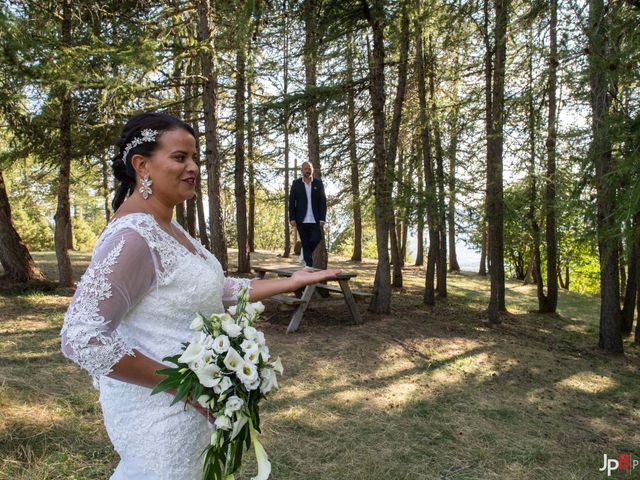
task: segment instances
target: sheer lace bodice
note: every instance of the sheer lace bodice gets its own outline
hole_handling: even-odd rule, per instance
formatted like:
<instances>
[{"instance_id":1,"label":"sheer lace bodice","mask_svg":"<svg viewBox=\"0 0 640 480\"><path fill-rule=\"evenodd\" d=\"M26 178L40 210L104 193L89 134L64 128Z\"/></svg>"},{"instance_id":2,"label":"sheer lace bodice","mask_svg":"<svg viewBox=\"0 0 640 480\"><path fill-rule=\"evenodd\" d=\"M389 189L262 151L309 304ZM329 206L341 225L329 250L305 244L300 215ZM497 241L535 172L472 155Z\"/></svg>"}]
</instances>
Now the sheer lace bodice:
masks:
<instances>
[{"instance_id":1,"label":"sheer lace bodice","mask_svg":"<svg viewBox=\"0 0 640 480\"><path fill-rule=\"evenodd\" d=\"M224 311L223 304L234 300L238 289L250 280L226 278L218 260L174 222L174 226L191 241L195 254L162 229L151 215L140 213L127 215L112 221L106 228L97 242L91 264L79 283L66 315L62 331L62 348L65 355L87 370L94 380L94 385L101 390L100 398L108 433L122 460L112 478L139 478L178 479L195 478L199 472L198 445L205 446L209 435L206 420L194 410L179 404L169 408L170 398L165 393L151 397L149 389L111 379L106 376L124 355L132 355L134 349L158 361L179 351L181 344L191 337L189 326L196 312L207 314ZM180 457L193 452L193 461Z\"/></svg>"}]
</instances>

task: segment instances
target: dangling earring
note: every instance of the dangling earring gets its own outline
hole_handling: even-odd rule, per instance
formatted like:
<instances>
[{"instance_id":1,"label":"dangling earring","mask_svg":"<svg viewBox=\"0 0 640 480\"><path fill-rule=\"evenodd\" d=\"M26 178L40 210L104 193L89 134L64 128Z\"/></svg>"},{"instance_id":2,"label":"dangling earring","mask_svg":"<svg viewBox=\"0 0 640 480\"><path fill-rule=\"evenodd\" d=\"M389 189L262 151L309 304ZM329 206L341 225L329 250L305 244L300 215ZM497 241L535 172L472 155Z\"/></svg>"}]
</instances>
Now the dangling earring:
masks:
<instances>
[{"instance_id":1,"label":"dangling earring","mask_svg":"<svg viewBox=\"0 0 640 480\"><path fill-rule=\"evenodd\" d=\"M141 186L140 185L139 191L144 199L146 200L152 194L152 190L151 188L152 182L148 174L142 178L140 182Z\"/></svg>"}]
</instances>

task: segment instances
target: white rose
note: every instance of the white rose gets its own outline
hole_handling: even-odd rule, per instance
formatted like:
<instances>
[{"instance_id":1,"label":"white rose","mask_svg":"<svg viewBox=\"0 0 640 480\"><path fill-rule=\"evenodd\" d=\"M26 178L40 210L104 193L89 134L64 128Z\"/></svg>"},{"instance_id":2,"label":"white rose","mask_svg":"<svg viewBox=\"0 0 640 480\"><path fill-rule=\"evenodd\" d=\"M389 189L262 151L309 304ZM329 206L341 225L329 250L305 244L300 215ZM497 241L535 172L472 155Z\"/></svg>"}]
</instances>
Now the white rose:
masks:
<instances>
[{"instance_id":1,"label":"white rose","mask_svg":"<svg viewBox=\"0 0 640 480\"><path fill-rule=\"evenodd\" d=\"M238 325L234 323L227 323L222 325L222 327L229 337L234 338L238 337L242 332L242 326Z\"/></svg>"},{"instance_id":2,"label":"white rose","mask_svg":"<svg viewBox=\"0 0 640 480\"><path fill-rule=\"evenodd\" d=\"M230 370L235 372L242 368L244 364L244 362L242 358L236 350L232 347L230 347L227 352L224 362L225 366Z\"/></svg>"},{"instance_id":3,"label":"white rose","mask_svg":"<svg viewBox=\"0 0 640 480\"><path fill-rule=\"evenodd\" d=\"M243 331L244 335L244 337L248 340L254 340L256 337L257 331L254 327L250 326L246 326Z\"/></svg>"},{"instance_id":4,"label":"white rose","mask_svg":"<svg viewBox=\"0 0 640 480\"><path fill-rule=\"evenodd\" d=\"M247 362L253 364L257 364L259 360L259 356L260 352L257 346L253 349L245 351L244 360Z\"/></svg>"},{"instance_id":5,"label":"white rose","mask_svg":"<svg viewBox=\"0 0 640 480\"><path fill-rule=\"evenodd\" d=\"M269 393L273 388L277 389L278 388L277 378L275 373L273 369L269 368L264 368L260 370L260 375L262 379L260 385L260 389L263 394Z\"/></svg>"},{"instance_id":6,"label":"white rose","mask_svg":"<svg viewBox=\"0 0 640 480\"><path fill-rule=\"evenodd\" d=\"M220 335L214 339L213 350L220 354L227 352L230 347L230 342L229 338L225 335Z\"/></svg>"},{"instance_id":7,"label":"white rose","mask_svg":"<svg viewBox=\"0 0 640 480\"><path fill-rule=\"evenodd\" d=\"M253 341L249 339L245 339L241 344L240 346L242 350L246 352L246 351L258 348L258 345Z\"/></svg>"},{"instance_id":8,"label":"white rose","mask_svg":"<svg viewBox=\"0 0 640 480\"><path fill-rule=\"evenodd\" d=\"M192 321L190 325L190 329L198 331L202 330L202 329L204 325L204 319L201 314L197 314L195 318Z\"/></svg>"},{"instance_id":9,"label":"white rose","mask_svg":"<svg viewBox=\"0 0 640 480\"><path fill-rule=\"evenodd\" d=\"M244 402L239 396L233 395L226 400L225 409L224 414L229 417L233 417L233 413L241 409L244 403Z\"/></svg>"},{"instance_id":10,"label":"white rose","mask_svg":"<svg viewBox=\"0 0 640 480\"><path fill-rule=\"evenodd\" d=\"M214 423L217 428L223 430L230 430L232 426L231 420L228 416L224 415L221 415L216 417L215 423Z\"/></svg>"},{"instance_id":11,"label":"white rose","mask_svg":"<svg viewBox=\"0 0 640 480\"><path fill-rule=\"evenodd\" d=\"M199 381L203 386L211 388L220 383L221 379L220 375L221 371L217 365L213 364L208 364L194 371L197 376Z\"/></svg>"},{"instance_id":12,"label":"white rose","mask_svg":"<svg viewBox=\"0 0 640 480\"><path fill-rule=\"evenodd\" d=\"M248 362L242 362L241 368L240 368L235 372L240 381L246 386L254 382L258 377L258 373L256 365Z\"/></svg>"},{"instance_id":13,"label":"white rose","mask_svg":"<svg viewBox=\"0 0 640 480\"><path fill-rule=\"evenodd\" d=\"M247 304L246 309L247 313L251 316L259 315L260 314L264 312L265 308L262 302L254 302L256 303L251 303Z\"/></svg>"},{"instance_id":14,"label":"white rose","mask_svg":"<svg viewBox=\"0 0 640 480\"><path fill-rule=\"evenodd\" d=\"M252 382L248 384L245 384L245 388L250 391L258 389L258 388L260 385L260 378L258 377Z\"/></svg>"},{"instance_id":15,"label":"white rose","mask_svg":"<svg viewBox=\"0 0 640 480\"><path fill-rule=\"evenodd\" d=\"M196 361L201 360L205 350L202 344L197 341L192 341L178 359L179 362L188 364Z\"/></svg>"},{"instance_id":16,"label":"white rose","mask_svg":"<svg viewBox=\"0 0 640 480\"><path fill-rule=\"evenodd\" d=\"M213 387L214 393L218 394L219 395L229 389L232 385L232 383L229 377L225 376L223 376L221 382Z\"/></svg>"}]
</instances>

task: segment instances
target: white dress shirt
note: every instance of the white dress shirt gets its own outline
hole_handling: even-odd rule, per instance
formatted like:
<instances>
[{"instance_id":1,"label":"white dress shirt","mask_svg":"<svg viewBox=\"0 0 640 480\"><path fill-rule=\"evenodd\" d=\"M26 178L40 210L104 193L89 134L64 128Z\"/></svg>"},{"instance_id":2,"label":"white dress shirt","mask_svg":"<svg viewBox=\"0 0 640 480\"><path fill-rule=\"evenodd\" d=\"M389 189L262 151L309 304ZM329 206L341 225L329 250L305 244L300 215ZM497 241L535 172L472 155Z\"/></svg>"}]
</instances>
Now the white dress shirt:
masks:
<instances>
[{"instance_id":1,"label":"white dress shirt","mask_svg":"<svg viewBox=\"0 0 640 480\"><path fill-rule=\"evenodd\" d=\"M311 197L312 187L312 181L308 183L303 180L303 185L304 183L307 199L307 209L306 214L304 218L303 223L317 223L313 214Z\"/></svg>"}]
</instances>

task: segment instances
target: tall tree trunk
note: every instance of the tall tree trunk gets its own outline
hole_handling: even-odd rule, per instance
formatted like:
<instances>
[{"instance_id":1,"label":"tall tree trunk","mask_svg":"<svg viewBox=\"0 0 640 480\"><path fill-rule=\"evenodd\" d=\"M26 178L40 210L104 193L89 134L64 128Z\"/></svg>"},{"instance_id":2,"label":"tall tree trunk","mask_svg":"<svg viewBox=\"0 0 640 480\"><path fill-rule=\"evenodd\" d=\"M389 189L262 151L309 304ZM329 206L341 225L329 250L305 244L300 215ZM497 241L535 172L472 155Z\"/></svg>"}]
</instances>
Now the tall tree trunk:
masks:
<instances>
[{"instance_id":1,"label":"tall tree trunk","mask_svg":"<svg viewBox=\"0 0 640 480\"><path fill-rule=\"evenodd\" d=\"M592 117L592 135L591 154L595 165L596 179L598 242L600 260L600 295L601 299L600 318L599 347L610 352L623 352L621 328L621 321L618 266L617 229L614 218L614 210L616 190L612 177L613 164L608 116L610 105L606 64L602 59L606 58L606 21L603 0L589 0L589 62Z\"/></svg>"},{"instance_id":2,"label":"tall tree trunk","mask_svg":"<svg viewBox=\"0 0 640 480\"><path fill-rule=\"evenodd\" d=\"M448 213L447 218L448 228L447 230L448 234L449 272L460 272L460 267L457 259L455 227L456 229L455 217L456 207L456 169L458 149L459 129L459 113L460 109L458 91L458 79L456 78L453 85L454 102L452 115L450 123L450 141L448 146L447 155L449 161L448 190ZM458 70L459 58L457 53L454 64L456 71Z\"/></svg>"},{"instance_id":3,"label":"tall tree trunk","mask_svg":"<svg viewBox=\"0 0 640 480\"><path fill-rule=\"evenodd\" d=\"M305 95L307 104L306 111L306 123L307 143L309 160L314 167L314 175L317 179L322 177L320 158L319 117L317 91L317 71L319 54L318 50L320 42L319 22L320 4L319 0L303 0L303 13L305 28L304 57L305 77ZM322 232L322 238L313 253L313 268L327 269L328 258L324 232Z\"/></svg>"},{"instance_id":4,"label":"tall tree trunk","mask_svg":"<svg viewBox=\"0 0 640 480\"><path fill-rule=\"evenodd\" d=\"M437 201L436 184L433 171L431 148L431 139L428 120L427 111L425 69L422 28L421 23L417 20L415 24L416 32L416 72L418 88L419 106L419 121L421 136L421 146L425 183L425 201L427 221L429 236L429 243L425 276L425 289L423 302L428 305L435 305L435 274L436 264L439 253L439 246L440 238L437 228Z\"/></svg>"},{"instance_id":5,"label":"tall tree trunk","mask_svg":"<svg viewBox=\"0 0 640 480\"><path fill-rule=\"evenodd\" d=\"M44 276L33 260L26 246L22 241L12 222L11 211L10 205L1 169L0 171L0 261L5 273L12 282L21 283L36 280L44 280Z\"/></svg>"},{"instance_id":6,"label":"tall tree trunk","mask_svg":"<svg viewBox=\"0 0 640 480\"><path fill-rule=\"evenodd\" d=\"M369 23L372 29L373 47L370 64L370 90L374 130L374 178L376 241L378 259L373 289L373 294L368 310L374 313L390 313L391 305L391 289L389 255L388 247L389 241L389 223L391 204L391 193L388 189L388 166L385 153L385 115L384 64L385 60L384 39L384 9L381 0L373 0L371 10L366 9Z\"/></svg>"},{"instance_id":7,"label":"tall tree trunk","mask_svg":"<svg viewBox=\"0 0 640 480\"><path fill-rule=\"evenodd\" d=\"M283 258L289 258L291 251L291 239L292 235L290 227L289 218L290 170L290 142L289 138L290 130L290 110L288 97L289 75L289 5L287 0L284 0L283 10L284 8L283 59L283 96L285 99L283 126L284 142L284 234L285 240Z\"/></svg>"},{"instance_id":8,"label":"tall tree trunk","mask_svg":"<svg viewBox=\"0 0 640 480\"><path fill-rule=\"evenodd\" d=\"M387 184L385 188L392 196L395 165L398 147L398 141L402 115L402 109L405 97L407 78L408 53L409 49L409 16L407 10L406 4L402 2L402 18L400 54L400 60L398 66L398 81L393 108L392 123L389 133L389 137L386 154L385 153L387 168ZM392 203L389 209L390 216L389 223L389 231L391 239L391 243L392 261L394 266L393 271L392 287L403 287L402 270L403 262L401 258L400 244L395 226L397 220L395 216Z\"/></svg>"},{"instance_id":9,"label":"tall tree trunk","mask_svg":"<svg viewBox=\"0 0 640 480\"><path fill-rule=\"evenodd\" d=\"M536 211L537 189L536 156L536 132L537 128L536 113L534 105L533 76L533 40L532 29L530 28L527 41L528 55L528 94L527 103L529 146L529 206L527 214L528 220L531 230L531 236L532 240L530 266L529 270L533 279L536 284L536 288L539 310L541 312L546 300L544 289L544 280L540 274L541 268L540 227L537 220ZM525 279L526 282L528 274Z\"/></svg>"},{"instance_id":10,"label":"tall tree trunk","mask_svg":"<svg viewBox=\"0 0 640 480\"><path fill-rule=\"evenodd\" d=\"M247 239L247 217L245 175L245 93L246 83L245 79L246 59L244 40L240 39L236 55L236 83L235 106L235 166L234 170L237 236L238 250L238 273L249 273L250 267Z\"/></svg>"},{"instance_id":11,"label":"tall tree trunk","mask_svg":"<svg viewBox=\"0 0 640 480\"><path fill-rule=\"evenodd\" d=\"M198 227L198 232L201 244L210 250L209 240L203 202L202 189L200 146L200 127L199 116L197 106L197 98L199 98L199 89L197 84L194 80L198 74L197 58L193 58L188 67L188 73L187 86L188 92L187 96L189 100L188 105L187 118L191 125L195 133L196 145L196 161L198 173L195 188L196 193L194 198Z\"/></svg>"},{"instance_id":12,"label":"tall tree trunk","mask_svg":"<svg viewBox=\"0 0 640 480\"><path fill-rule=\"evenodd\" d=\"M481 252L479 266L478 274L482 276L487 276L487 263L488 237L487 233L486 210L486 198L485 198L483 215L481 221L481 227L482 231L481 236Z\"/></svg>"},{"instance_id":13,"label":"tall tree trunk","mask_svg":"<svg viewBox=\"0 0 640 480\"><path fill-rule=\"evenodd\" d=\"M447 249L446 218L443 155L439 118L437 112L437 104L435 96L435 80L436 60L430 35L429 42L428 66L430 98L431 102L432 120L431 124L433 129L435 148L437 199L437 226L439 238L439 247L436 265L436 272L437 284L436 289L440 298L446 298L447 294Z\"/></svg>"},{"instance_id":14,"label":"tall tree trunk","mask_svg":"<svg viewBox=\"0 0 640 480\"><path fill-rule=\"evenodd\" d=\"M251 56L250 65L250 70L247 82L247 135L248 139L247 143L248 179L248 248L250 253L255 251L255 212L256 208L255 201L255 162L254 139L255 134L254 129L253 96L253 81L254 77L253 64L253 56Z\"/></svg>"},{"instance_id":15,"label":"tall tree trunk","mask_svg":"<svg viewBox=\"0 0 640 480\"><path fill-rule=\"evenodd\" d=\"M221 158L219 154L217 126L218 119L217 104L217 75L215 67L215 54L214 39L211 29L210 1L206 0L196 0L198 15L198 37L200 42L207 47L200 50L200 59L203 81L203 101L206 150L205 154L208 179L208 189L211 241L211 250L221 264L223 270L227 272L228 266L227 242L225 231L221 192Z\"/></svg>"},{"instance_id":16,"label":"tall tree trunk","mask_svg":"<svg viewBox=\"0 0 640 480\"><path fill-rule=\"evenodd\" d=\"M425 211L424 177L423 173L422 150L418 147L414 147L414 152L412 153L412 157L416 163L416 173L417 193L418 191L417 200L416 241L416 253L414 265L417 266L422 266L424 263L424 243Z\"/></svg>"},{"instance_id":17,"label":"tall tree trunk","mask_svg":"<svg viewBox=\"0 0 640 480\"><path fill-rule=\"evenodd\" d=\"M623 302L622 315L622 323L621 330L623 335L629 335L632 330L634 318L634 310L636 303L636 297L638 289L638 277L640 273L638 264L640 261L640 212L635 214L633 223L632 231L629 242L628 265L628 275Z\"/></svg>"},{"instance_id":18,"label":"tall tree trunk","mask_svg":"<svg viewBox=\"0 0 640 480\"><path fill-rule=\"evenodd\" d=\"M504 109L504 89L506 62L506 33L508 22L509 0L494 0L495 14L495 57L493 75L491 124L491 134L487 142L487 209L489 229L488 237L490 265L491 293L488 310L489 322L494 323L500 323L500 312L505 311L505 287L503 231L503 145Z\"/></svg>"},{"instance_id":19,"label":"tall tree trunk","mask_svg":"<svg viewBox=\"0 0 640 480\"><path fill-rule=\"evenodd\" d=\"M348 86L347 95L348 141L349 156L351 171L351 182L350 186L351 190L353 216L354 236L354 245L351 260L360 262L362 259L362 219L360 193L360 180L359 165L357 155L357 142L355 120L355 95L353 83L353 62L355 54L355 48L352 34L349 34L346 53L347 73L347 82Z\"/></svg>"},{"instance_id":20,"label":"tall tree trunk","mask_svg":"<svg viewBox=\"0 0 640 480\"><path fill-rule=\"evenodd\" d=\"M557 135L556 120L557 111L556 102L557 68L558 63L557 56L557 0L551 0L550 25L549 89L548 122L548 133L546 141L547 157L547 169L545 182L546 238L547 274L547 295L543 297L545 301L540 304L540 311L546 313L555 313L557 308L558 293L557 272L556 196L556 139Z\"/></svg>"},{"instance_id":21,"label":"tall tree trunk","mask_svg":"<svg viewBox=\"0 0 640 480\"><path fill-rule=\"evenodd\" d=\"M70 187L70 170L72 151L71 126L71 101L71 92L68 87L62 87L59 129L60 141L59 160L60 164L58 180L58 186L57 209L55 215L55 231L54 236L59 278L59 285L63 287L72 287L72 272L70 259L67 251L69 247L70 213L69 193ZM62 42L62 47L67 48L71 46L71 33L72 25L71 0L62 0L62 20L61 24Z\"/></svg>"}]
</instances>

